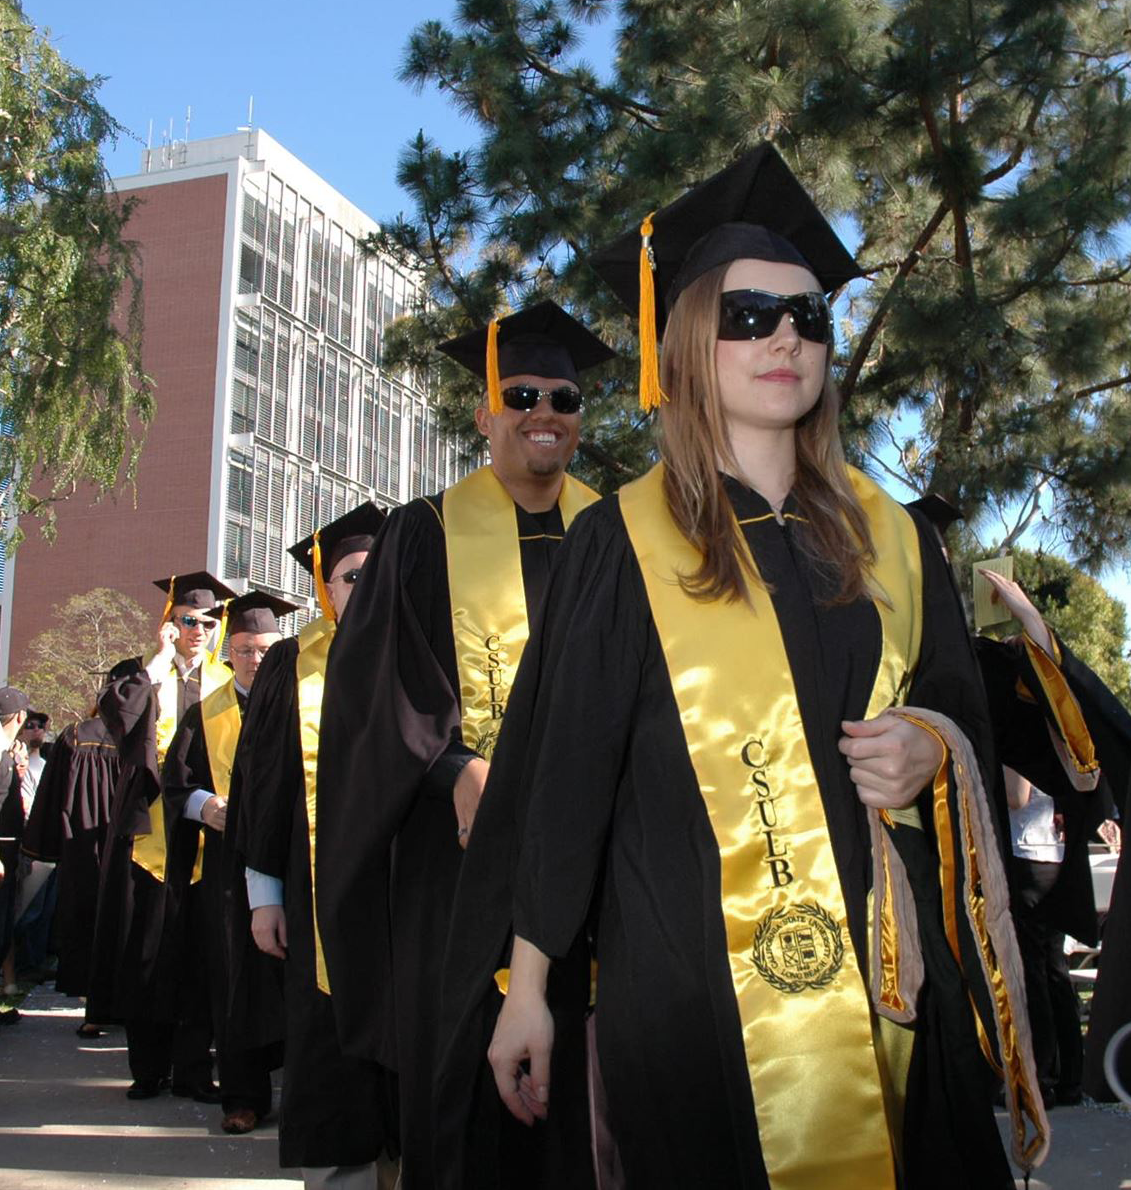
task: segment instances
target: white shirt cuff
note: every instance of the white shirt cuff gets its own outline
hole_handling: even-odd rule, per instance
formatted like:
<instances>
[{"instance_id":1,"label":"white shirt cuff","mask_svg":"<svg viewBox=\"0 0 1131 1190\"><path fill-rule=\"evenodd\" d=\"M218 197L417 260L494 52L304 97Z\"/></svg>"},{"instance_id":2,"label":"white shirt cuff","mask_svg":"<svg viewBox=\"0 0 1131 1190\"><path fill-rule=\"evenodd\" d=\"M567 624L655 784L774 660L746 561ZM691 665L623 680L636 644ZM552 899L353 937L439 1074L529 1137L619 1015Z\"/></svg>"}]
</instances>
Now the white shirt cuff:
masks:
<instances>
[{"instance_id":1,"label":"white shirt cuff","mask_svg":"<svg viewBox=\"0 0 1131 1190\"><path fill-rule=\"evenodd\" d=\"M203 823L202 812L204 804L215 795L210 791L203 789L198 789L190 792L183 811L184 818Z\"/></svg>"},{"instance_id":2,"label":"white shirt cuff","mask_svg":"<svg viewBox=\"0 0 1131 1190\"><path fill-rule=\"evenodd\" d=\"M284 905L283 881L276 877L265 874L250 868L245 868L245 878L247 887L249 908L252 910L269 905Z\"/></svg>"}]
</instances>

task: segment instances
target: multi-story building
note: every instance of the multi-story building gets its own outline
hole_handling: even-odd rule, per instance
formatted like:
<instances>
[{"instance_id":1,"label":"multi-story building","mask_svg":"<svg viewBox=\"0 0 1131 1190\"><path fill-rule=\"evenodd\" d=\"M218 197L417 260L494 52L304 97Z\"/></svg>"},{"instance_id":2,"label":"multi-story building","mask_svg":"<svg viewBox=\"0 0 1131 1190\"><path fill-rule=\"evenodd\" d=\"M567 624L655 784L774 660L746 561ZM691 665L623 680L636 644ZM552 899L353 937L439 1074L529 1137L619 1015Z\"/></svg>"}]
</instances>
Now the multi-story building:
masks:
<instances>
[{"instance_id":1,"label":"multi-story building","mask_svg":"<svg viewBox=\"0 0 1131 1190\"><path fill-rule=\"evenodd\" d=\"M452 483L471 467L459 445L439 433L422 375L388 373L379 366L383 333L419 299L419 277L359 246L378 225L260 129L172 146L143 156L142 173L115 180L120 194L138 200L127 233L140 247L144 270L145 368L156 384L157 413L141 456L135 495L97 503L79 496L59 506L57 543L47 547L33 525L9 567L0 600L0 674L18 671L27 642L44 627L49 609L71 595L102 587L119 590L159 613L162 598L150 581L178 570L207 568L237 590L249 584L313 606L310 579L285 551L287 545L366 498L388 507Z\"/></svg>"}]
</instances>

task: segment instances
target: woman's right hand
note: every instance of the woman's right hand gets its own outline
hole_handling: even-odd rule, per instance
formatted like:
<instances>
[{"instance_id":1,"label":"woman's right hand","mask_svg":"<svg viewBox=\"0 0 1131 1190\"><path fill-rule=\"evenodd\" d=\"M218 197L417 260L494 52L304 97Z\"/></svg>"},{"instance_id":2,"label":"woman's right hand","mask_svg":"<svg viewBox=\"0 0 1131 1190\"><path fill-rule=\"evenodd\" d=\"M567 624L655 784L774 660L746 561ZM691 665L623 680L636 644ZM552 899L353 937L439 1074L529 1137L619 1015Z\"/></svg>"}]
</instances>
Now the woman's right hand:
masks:
<instances>
[{"instance_id":1,"label":"woman's right hand","mask_svg":"<svg viewBox=\"0 0 1131 1190\"><path fill-rule=\"evenodd\" d=\"M543 992L532 989L515 989L513 982L498 1018L487 1056L492 1069L500 1096L512 1115L528 1126L532 1126L535 1119L546 1119L550 1082L550 1058L555 1026ZM522 1068L523 1061L529 1061L529 1073Z\"/></svg>"}]
</instances>

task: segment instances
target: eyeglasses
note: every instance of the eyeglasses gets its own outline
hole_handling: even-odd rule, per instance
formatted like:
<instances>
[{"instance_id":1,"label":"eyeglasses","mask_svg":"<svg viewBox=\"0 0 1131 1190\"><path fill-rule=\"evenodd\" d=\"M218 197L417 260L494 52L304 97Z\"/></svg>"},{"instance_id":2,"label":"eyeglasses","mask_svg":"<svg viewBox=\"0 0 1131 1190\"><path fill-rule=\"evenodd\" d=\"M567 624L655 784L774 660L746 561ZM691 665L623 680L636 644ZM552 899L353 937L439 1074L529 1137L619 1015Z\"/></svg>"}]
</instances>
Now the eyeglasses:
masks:
<instances>
[{"instance_id":1,"label":"eyeglasses","mask_svg":"<svg viewBox=\"0 0 1131 1190\"><path fill-rule=\"evenodd\" d=\"M575 414L581 409L582 395L579 389L566 386L548 390L526 385L509 386L502 390L502 399L507 407L520 411L529 411L535 408L543 396L548 397L553 410L560 414Z\"/></svg>"},{"instance_id":2,"label":"eyeglasses","mask_svg":"<svg viewBox=\"0 0 1131 1190\"><path fill-rule=\"evenodd\" d=\"M831 311L824 295L811 292L784 295L753 289L723 291L721 298L718 340L750 340L770 337L776 330L782 318L788 316L799 338L828 346L832 341Z\"/></svg>"},{"instance_id":3,"label":"eyeglasses","mask_svg":"<svg viewBox=\"0 0 1131 1190\"><path fill-rule=\"evenodd\" d=\"M328 580L330 582L342 582L348 585L354 585L357 581L361 572L361 568L353 568L343 573Z\"/></svg>"},{"instance_id":4,"label":"eyeglasses","mask_svg":"<svg viewBox=\"0 0 1131 1190\"><path fill-rule=\"evenodd\" d=\"M215 626L216 620L185 614L173 617L173 621L188 630L192 630L198 627L202 627L206 629L210 629Z\"/></svg>"},{"instance_id":5,"label":"eyeglasses","mask_svg":"<svg viewBox=\"0 0 1131 1190\"><path fill-rule=\"evenodd\" d=\"M258 647L250 646L230 649L230 654L243 660L249 660L254 657L259 658L263 658L269 650L270 646Z\"/></svg>"}]
</instances>

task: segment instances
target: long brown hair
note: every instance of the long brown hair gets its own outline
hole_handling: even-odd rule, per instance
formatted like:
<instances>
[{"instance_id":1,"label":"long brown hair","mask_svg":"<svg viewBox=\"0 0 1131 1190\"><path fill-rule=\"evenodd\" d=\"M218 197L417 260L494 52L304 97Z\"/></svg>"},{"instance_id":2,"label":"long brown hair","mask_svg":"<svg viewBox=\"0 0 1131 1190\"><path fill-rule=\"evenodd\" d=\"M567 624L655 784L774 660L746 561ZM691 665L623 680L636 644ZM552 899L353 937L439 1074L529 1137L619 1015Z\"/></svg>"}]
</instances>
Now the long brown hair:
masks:
<instances>
[{"instance_id":1,"label":"long brown hair","mask_svg":"<svg viewBox=\"0 0 1131 1190\"><path fill-rule=\"evenodd\" d=\"M723 264L699 277L680 294L667 322L661 358L661 384L669 399L660 406L661 456L665 464L664 489L669 509L684 536L702 553L703 563L694 573L680 577L684 589L699 600L749 599L749 581L762 581L748 566L740 530L719 473L719 465L739 475L722 406L715 361L720 298L728 265ZM840 399L829 368L818 403L795 426L796 470L792 492L806 523L800 542L836 590L834 603L849 603L864 596L868 591L867 571L876 555L866 517L851 485L838 430Z\"/></svg>"}]
</instances>

